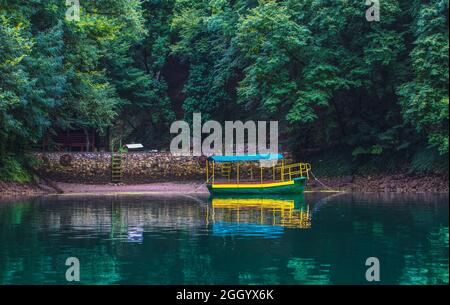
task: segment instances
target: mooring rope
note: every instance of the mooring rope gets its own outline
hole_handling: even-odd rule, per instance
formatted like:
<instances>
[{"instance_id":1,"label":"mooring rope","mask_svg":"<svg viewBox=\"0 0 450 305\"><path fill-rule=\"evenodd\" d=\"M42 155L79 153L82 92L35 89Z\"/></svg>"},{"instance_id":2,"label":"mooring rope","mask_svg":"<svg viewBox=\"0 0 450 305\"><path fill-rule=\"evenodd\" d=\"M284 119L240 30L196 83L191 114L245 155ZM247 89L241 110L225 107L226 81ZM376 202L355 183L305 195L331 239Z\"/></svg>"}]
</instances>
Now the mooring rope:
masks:
<instances>
[{"instance_id":1,"label":"mooring rope","mask_svg":"<svg viewBox=\"0 0 450 305\"><path fill-rule=\"evenodd\" d=\"M205 202L201 200L200 199L195 197L188 194L180 194L183 196L194 200L199 203L204 204Z\"/></svg>"},{"instance_id":2,"label":"mooring rope","mask_svg":"<svg viewBox=\"0 0 450 305\"><path fill-rule=\"evenodd\" d=\"M309 171L315 180L322 186L330 191L335 192L340 192L340 191L332 189L332 188L328 186L318 179L314 173L313 173L312 170Z\"/></svg>"},{"instance_id":3,"label":"mooring rope","mask_svg":"<svg viewBox=\"0 0 450 305\"><path fill-rule=\"evenodd\" d=\"M197 186L194 190L194 192L197 192L198 189L204 185L205 185L211 180L213 176L210 176L207 181L204 182Z\"/></svg>"},{"instance_id":4,"label":"mooring rope","mask_svg":"<svg viewBox=\"0 0 450 305\"><path fill-rule=\"evenodd\" d=\"M345 192L340 192L328 196L322 199L316 203L314 205L312 211L312 216L316 214L322 207L324 205L329 201L332 199L345 194Z\"/></svg>"}]
</instances>

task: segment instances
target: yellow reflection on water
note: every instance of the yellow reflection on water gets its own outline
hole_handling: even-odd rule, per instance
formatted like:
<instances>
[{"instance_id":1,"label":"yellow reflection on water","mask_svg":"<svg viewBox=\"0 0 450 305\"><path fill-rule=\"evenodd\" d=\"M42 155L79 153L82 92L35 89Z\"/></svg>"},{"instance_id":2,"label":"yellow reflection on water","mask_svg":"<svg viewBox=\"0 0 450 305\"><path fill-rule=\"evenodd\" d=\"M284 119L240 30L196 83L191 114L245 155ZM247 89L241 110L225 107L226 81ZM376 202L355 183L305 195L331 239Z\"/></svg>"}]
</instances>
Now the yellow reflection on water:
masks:
<instances>
[{"instance_id":1,"label":"yellow reflection on water","mask_svg":"<svg viewBox=\"0 0 450 305\"><path fill-rule=\"evenodd\" d=\"M264 197L260 198L240 198L212 198L212 221L223 221L241 223L253 223L257 224L287 227L291 228L308 229L311 227L311 218L310 207L301 200L301 202L296 198Z\"/></svg>"}]
</instances>

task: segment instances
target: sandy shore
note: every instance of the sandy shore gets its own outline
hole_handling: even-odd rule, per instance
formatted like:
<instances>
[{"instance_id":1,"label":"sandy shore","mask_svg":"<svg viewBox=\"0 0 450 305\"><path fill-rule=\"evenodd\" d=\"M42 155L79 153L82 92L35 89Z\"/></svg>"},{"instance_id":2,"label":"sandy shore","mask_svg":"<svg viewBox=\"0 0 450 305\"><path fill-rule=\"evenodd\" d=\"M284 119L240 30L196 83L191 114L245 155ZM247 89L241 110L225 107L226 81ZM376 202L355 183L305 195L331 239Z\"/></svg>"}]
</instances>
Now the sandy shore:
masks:
<instances>
[{"instance_id":1,"label":"sandy shore","mask_svg":"<svg viewBox=\"0 0 450 305\"><path fill-rule=\"evenodd\" d=\"M26 184L8 183L0 181L0 198L12 196L39 195L55 193L74 194L108 194L125 193L132 194L143 193L166 194L208 194L208 191L203 181L166 182L142 184L91 184L73 183L53 182L51 186L47 184ZM406 175L379 175L381 176L366 177L320 178L320 181L310 180L309 184L306 191L311 192L333 191L346 192L369 193L448 193L448 176L417 177Z\"/></svg>"},{"instance_id":2,"label":"sandy shore","mask_svg":"<svg viewBox=\"0 0 450 305\"><path fill-rule=\"evenodd\" d=\"M65 183L55 183L65 193L71 194L76 193L148 193L181 193L185 194L194 193L209 193L203 182L169 182L165 183L157 183L133 185L118 184L92 185Z\"/></svg>"},{"instance_id":3,"label":"sandy shore","mask_svg":"<svg viewBox=\"0 0 450 305\"><path fill-rule=\"evenodd\" d=\"M372 177L368 176L364 177L358 176L335 178L329 178L323 177L318 181L311 179L306 191L313 192L330 191L372 193L448 193L448 177L444 176L440 176L420 177L402 174L398 175L381 175ZM186 194L201 193L208 193L208 190L202 181L184 181L182 182L173 182L125 185L103 184L96 184L92 185L69 183L55 183L64 193L146 193L171 193L175 194L180 193Z\"/></svg>"},{"instance_id":4,"label":"sandy shore","mask_svg":"<svg viewBox=\"0 0 450 305\"><path fill-rule=\"evenodd\" d=\"M25 184L20 183L0 181L0 198L19 196L28 196L41 195L55 192L55 190L46 184L42 183L39 184L35 183L23 183Z\"/></svg>"},{"instance_id":5,"label":"sandy shore","mask_svg":"<svg viewBox=\"0 0 450 305\"><path fill-rule=\"evenodd\" d=\"M311 179L306 190L310 192L333 191L372 193L376 192L387 193L448 193L448 177L414 177L403 175L391 175L387 176L364 177L340 178L322 178L318 181ZM184 181L182 182L167 182L143 184L121 184L117 185L111 184L95 184L91 185L71 183L63 183L59 182L55 184L65 193L96 193L100 194L105 193L170 193L174 194L181 193L185 194L204 193L209 193L203 181Z\"/></svg>"}]
</instances>

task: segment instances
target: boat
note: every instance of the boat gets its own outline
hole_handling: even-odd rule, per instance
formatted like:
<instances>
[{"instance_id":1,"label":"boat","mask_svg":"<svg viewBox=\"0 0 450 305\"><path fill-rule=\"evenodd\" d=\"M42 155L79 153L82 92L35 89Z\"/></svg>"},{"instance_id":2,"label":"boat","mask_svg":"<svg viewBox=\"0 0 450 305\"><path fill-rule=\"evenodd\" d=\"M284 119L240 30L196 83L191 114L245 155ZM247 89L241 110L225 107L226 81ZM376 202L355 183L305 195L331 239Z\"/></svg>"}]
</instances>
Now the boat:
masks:
<instances>
[{"instance_id":1,"label":"boat","mask_svg":"<svg viewBox=\"0 0 450 305\"><path fill-rule=\"evenodd\" d=\"M206 159L206 185L211 195L220 194L302 194L307 184L311 167L310 163L304 163L286 164L282 154L256 154L252 155L220 156L211 156Z\"/></svg>"}]
</instances>

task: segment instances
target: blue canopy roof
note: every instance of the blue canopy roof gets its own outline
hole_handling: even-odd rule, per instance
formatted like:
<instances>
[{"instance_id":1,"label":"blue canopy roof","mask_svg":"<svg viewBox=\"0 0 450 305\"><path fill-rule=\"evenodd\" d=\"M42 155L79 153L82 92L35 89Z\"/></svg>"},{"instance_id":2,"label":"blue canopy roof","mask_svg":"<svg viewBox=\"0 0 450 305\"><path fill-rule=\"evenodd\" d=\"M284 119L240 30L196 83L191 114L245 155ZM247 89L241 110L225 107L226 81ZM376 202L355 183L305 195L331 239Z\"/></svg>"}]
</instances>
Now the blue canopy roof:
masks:
<instances>
[{"instance_id":1,"label":"blue canopy roof","mask_svg":"<svg viewBox=\"0 0 450 305\"><path fill-rule=\"evenodd\" d=\"M208 160L216 162L240 162L251 161L272 160L276 160L283 159L283 156L280 154L255 154L251 155L247 155L225 156L212 156L208 157Z\"/></svg>"}]
</instances>

